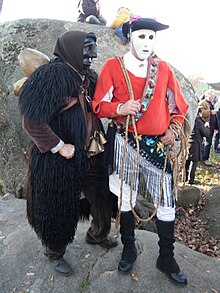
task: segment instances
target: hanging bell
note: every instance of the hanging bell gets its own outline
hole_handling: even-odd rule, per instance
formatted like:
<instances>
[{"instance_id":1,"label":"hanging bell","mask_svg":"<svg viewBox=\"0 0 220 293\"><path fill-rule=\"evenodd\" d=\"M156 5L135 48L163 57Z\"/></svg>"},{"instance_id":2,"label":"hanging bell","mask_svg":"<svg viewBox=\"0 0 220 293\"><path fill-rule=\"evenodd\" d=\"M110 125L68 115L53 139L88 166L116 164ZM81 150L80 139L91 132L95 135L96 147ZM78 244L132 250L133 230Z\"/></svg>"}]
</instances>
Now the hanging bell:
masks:
<instances>
[{"instance_id":1,"label":"hanging bell","mask_svg":"<svg viewBox=\"0 0 220 293\"><path fill-rule=\"evenodd\" d=\"M97 139L96 139L93 137L91 141L90 145L88 149L88 153L90 153L92 155L97 155L95 154L99 153L99 149L98 144L99 146Z\"/></svg>"},{"instance_id":2,"label":"hanging bell","mask_svg":"<svg viewBox=\"0 0 220 293\"><path fill-rule=\"evenodd\" d=\"M98 143L97 145L98 147L98 153L104 152L104 146Z\"/></svg>"},{"instance_id":3,"label":"hanging bell","mask_svg":"<svg viewBox=\"0 0 220 293\"><path fill-rule=\"evenodd\" d=\"M99 143L98 144L98 148L100 153L104 152L105 149L103 145Z\"/></svg>"},{"instance_id":4,"label":"hanging bell","mask_svg":"<svg viewBox=\"0 0 220 293\"><path fill-rule=\"evenodd\" d=\"M102 132L100 130L99 135L99 141L101 145L105 145L103 144L107 143L107 141Z\"/></svg>"}]
</instances>

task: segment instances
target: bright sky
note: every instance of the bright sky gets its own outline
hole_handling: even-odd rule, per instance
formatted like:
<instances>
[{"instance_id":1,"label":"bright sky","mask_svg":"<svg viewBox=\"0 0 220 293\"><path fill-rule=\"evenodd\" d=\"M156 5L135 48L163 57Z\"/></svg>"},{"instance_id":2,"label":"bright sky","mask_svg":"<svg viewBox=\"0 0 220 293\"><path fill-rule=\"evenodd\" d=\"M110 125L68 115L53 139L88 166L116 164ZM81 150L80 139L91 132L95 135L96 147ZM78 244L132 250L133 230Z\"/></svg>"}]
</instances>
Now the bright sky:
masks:
<instances>
[{"instance_id":1,"label":"bright sky","mask_svg":"<svg viewBox=\"0 0 220 293\"><path fill-rule=\"evenodd\" d=\"M170 26L170 28L157 33L157 38L155 50L159 57L168 62L175 67L187 77L189 75L201 75L206 81L215 82L220 81L220 58L219 37L220 25L218 0L210 0L208 1L196 0L109 0L100 0L102 4L102 14L107 20L109 25L114 18L117 10L121 6L129 8L133 14L138 14L144 17L155 17L159 21ZM76 21L77 9L78 0L4 0L0 21L1 22L25 18L44 18Z\"/></svg>"}]
</instances>

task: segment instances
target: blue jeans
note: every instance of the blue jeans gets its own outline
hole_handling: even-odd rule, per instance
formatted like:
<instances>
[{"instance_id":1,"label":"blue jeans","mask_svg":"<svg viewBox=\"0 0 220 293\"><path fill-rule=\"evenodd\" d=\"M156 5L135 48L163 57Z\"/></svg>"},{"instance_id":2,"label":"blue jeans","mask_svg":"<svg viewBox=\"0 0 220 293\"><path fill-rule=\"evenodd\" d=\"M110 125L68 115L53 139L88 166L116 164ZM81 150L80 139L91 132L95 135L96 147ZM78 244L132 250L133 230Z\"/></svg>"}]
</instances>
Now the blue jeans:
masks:
<instances>
[{"instance_id":1,"label":"blue jeans","mask_svg":"<svg viewBox=\"0 0 220 293\"><path fill-rule=\"evenodd\" d=\"M89 16L85 19L86 24L87 23L101 25L102 25L106 26L106 22L107 23L105 19L101 15L97 17L93 15L91 15Z\"/></svg>"},{"instance_id":2,"label":"blue jeans","mask_svg":"<svg viewBox=\"0 0 220 293\"><path fill-rule=\"evenodd\" d=\"M120 26L116 28L115 29L114 31L117 36L124 41L127 41L126 36L125 38L122 32L122 26Z\"/></svg>"}]
</instances>

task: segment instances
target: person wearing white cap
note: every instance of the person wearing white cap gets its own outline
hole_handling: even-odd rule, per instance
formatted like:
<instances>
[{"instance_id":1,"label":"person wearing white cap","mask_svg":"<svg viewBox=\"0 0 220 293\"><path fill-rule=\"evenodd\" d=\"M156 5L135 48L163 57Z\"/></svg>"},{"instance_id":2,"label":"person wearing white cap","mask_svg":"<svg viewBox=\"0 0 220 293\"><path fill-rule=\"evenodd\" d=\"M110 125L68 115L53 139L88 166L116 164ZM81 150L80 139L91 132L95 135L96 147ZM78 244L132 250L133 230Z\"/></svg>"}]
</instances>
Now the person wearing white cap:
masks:
<instances>
[{"instance_id":1,"label":"person wearing white cap","mask_svg":"<svg viewBox=\"0 0 220 293\"><path fill-rule=\"evenodd\" d=\"M151 18L138 18L123 25L124 36L130 40L131 47L129 52L120 57L114 57L106 61L100 72L92 104L94 111L99 118L107 117L113 119L108 128L107 138L108 142L105 153L108 163L110 191L118 196L119 202L121 239L124 246L118 268L119 272L130 272L137 257L137 250L135 244L135 222L133 211L138 193L150 194L155 206L157 206L160 196L160 188L167 147L173 144L177 136L171 124L177 121L181 126L188 109L188 105L184 99L177 81L171 68L167 63L159 59L153 52L157 31L163 30L169 27ZM174 245L175 203L173 174L171 165L168 161L166 168L163 184L162 195L157 212L157 218L156 222L159 239L159 255L156 266L177 284L187 285L187 279L185 275L180 269L174 257ZM128 123L128 136L126 140L126 120L128 115L135 116L137 135L135 135L135 128L133 123ZM136 163L137 136L139 140L140 153ZM133 178L132 171L137 162ZM130 197L130 190L132 186L132 201ZM123 151L126 143L126 157ZM133 92L133 100L131 97Z\"/></svg>"}]
</instances>

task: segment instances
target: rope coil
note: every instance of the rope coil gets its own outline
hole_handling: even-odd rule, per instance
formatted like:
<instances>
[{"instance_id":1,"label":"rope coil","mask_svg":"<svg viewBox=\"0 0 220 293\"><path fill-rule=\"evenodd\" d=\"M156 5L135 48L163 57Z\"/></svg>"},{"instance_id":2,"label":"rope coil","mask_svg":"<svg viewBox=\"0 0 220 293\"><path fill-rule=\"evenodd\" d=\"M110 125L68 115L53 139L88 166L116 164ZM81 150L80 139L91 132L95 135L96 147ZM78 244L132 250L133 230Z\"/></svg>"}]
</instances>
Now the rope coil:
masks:
<instances>
[{"instance_id":1,"label":"rope coil","mask_svg":"<svg viewBox=\"0 0 220 293\"><path fill-rule=\"evenodd\" d=\"M174 137L178 133L180 144L179 150L178 151L175 142L172 146L168 146L167 149L163 167L162 172L162 176L160 186L160 192L157 204L154 211L148 218L144 219L140 218L137 214L135 210L132 205L132 192L134 181L134 176L136 168L138 161L140 146L139 145L139 138L136 125L135 117L128 114L126 119L125 136L125 140L123 154L122 169L120 191L120 202L118 211L116 219L116 228L118 228L120 221L120 216L122 203L123 183L125 165L127 144L128 142L128 130L130 118L132 119L132 124L134 131L134 136L136 143L137 148L136 151L136 155L134 165L132 172L130 187L130 206L133 214L137 221L142 222L147 222L151 220L156 214L158 208L159 208L162 197L163 184L165 175L166 166L168 160L171 162L173 174L174 186L174 195L177 200L178 177L180 173L183 172L183 187L184 189L186 175L185 174L185 165L187 153L188 141L189 136L190 132L190 124L188 120L184 116L180 115L173 115L170 120L170 124L169 128L173 133ZM130 98L132 100L134 100L134 96L132 87L130 79L127 71L125 68L123 61L121 57L117 57L120 64L128 87ZM182 117L186 122L188 127L188 135L185 135L183 128L179 121L175 119L173 119L178 117ZM181 156L180 164L179 161L179 156Z\"/></svg>"}]
</instances>

